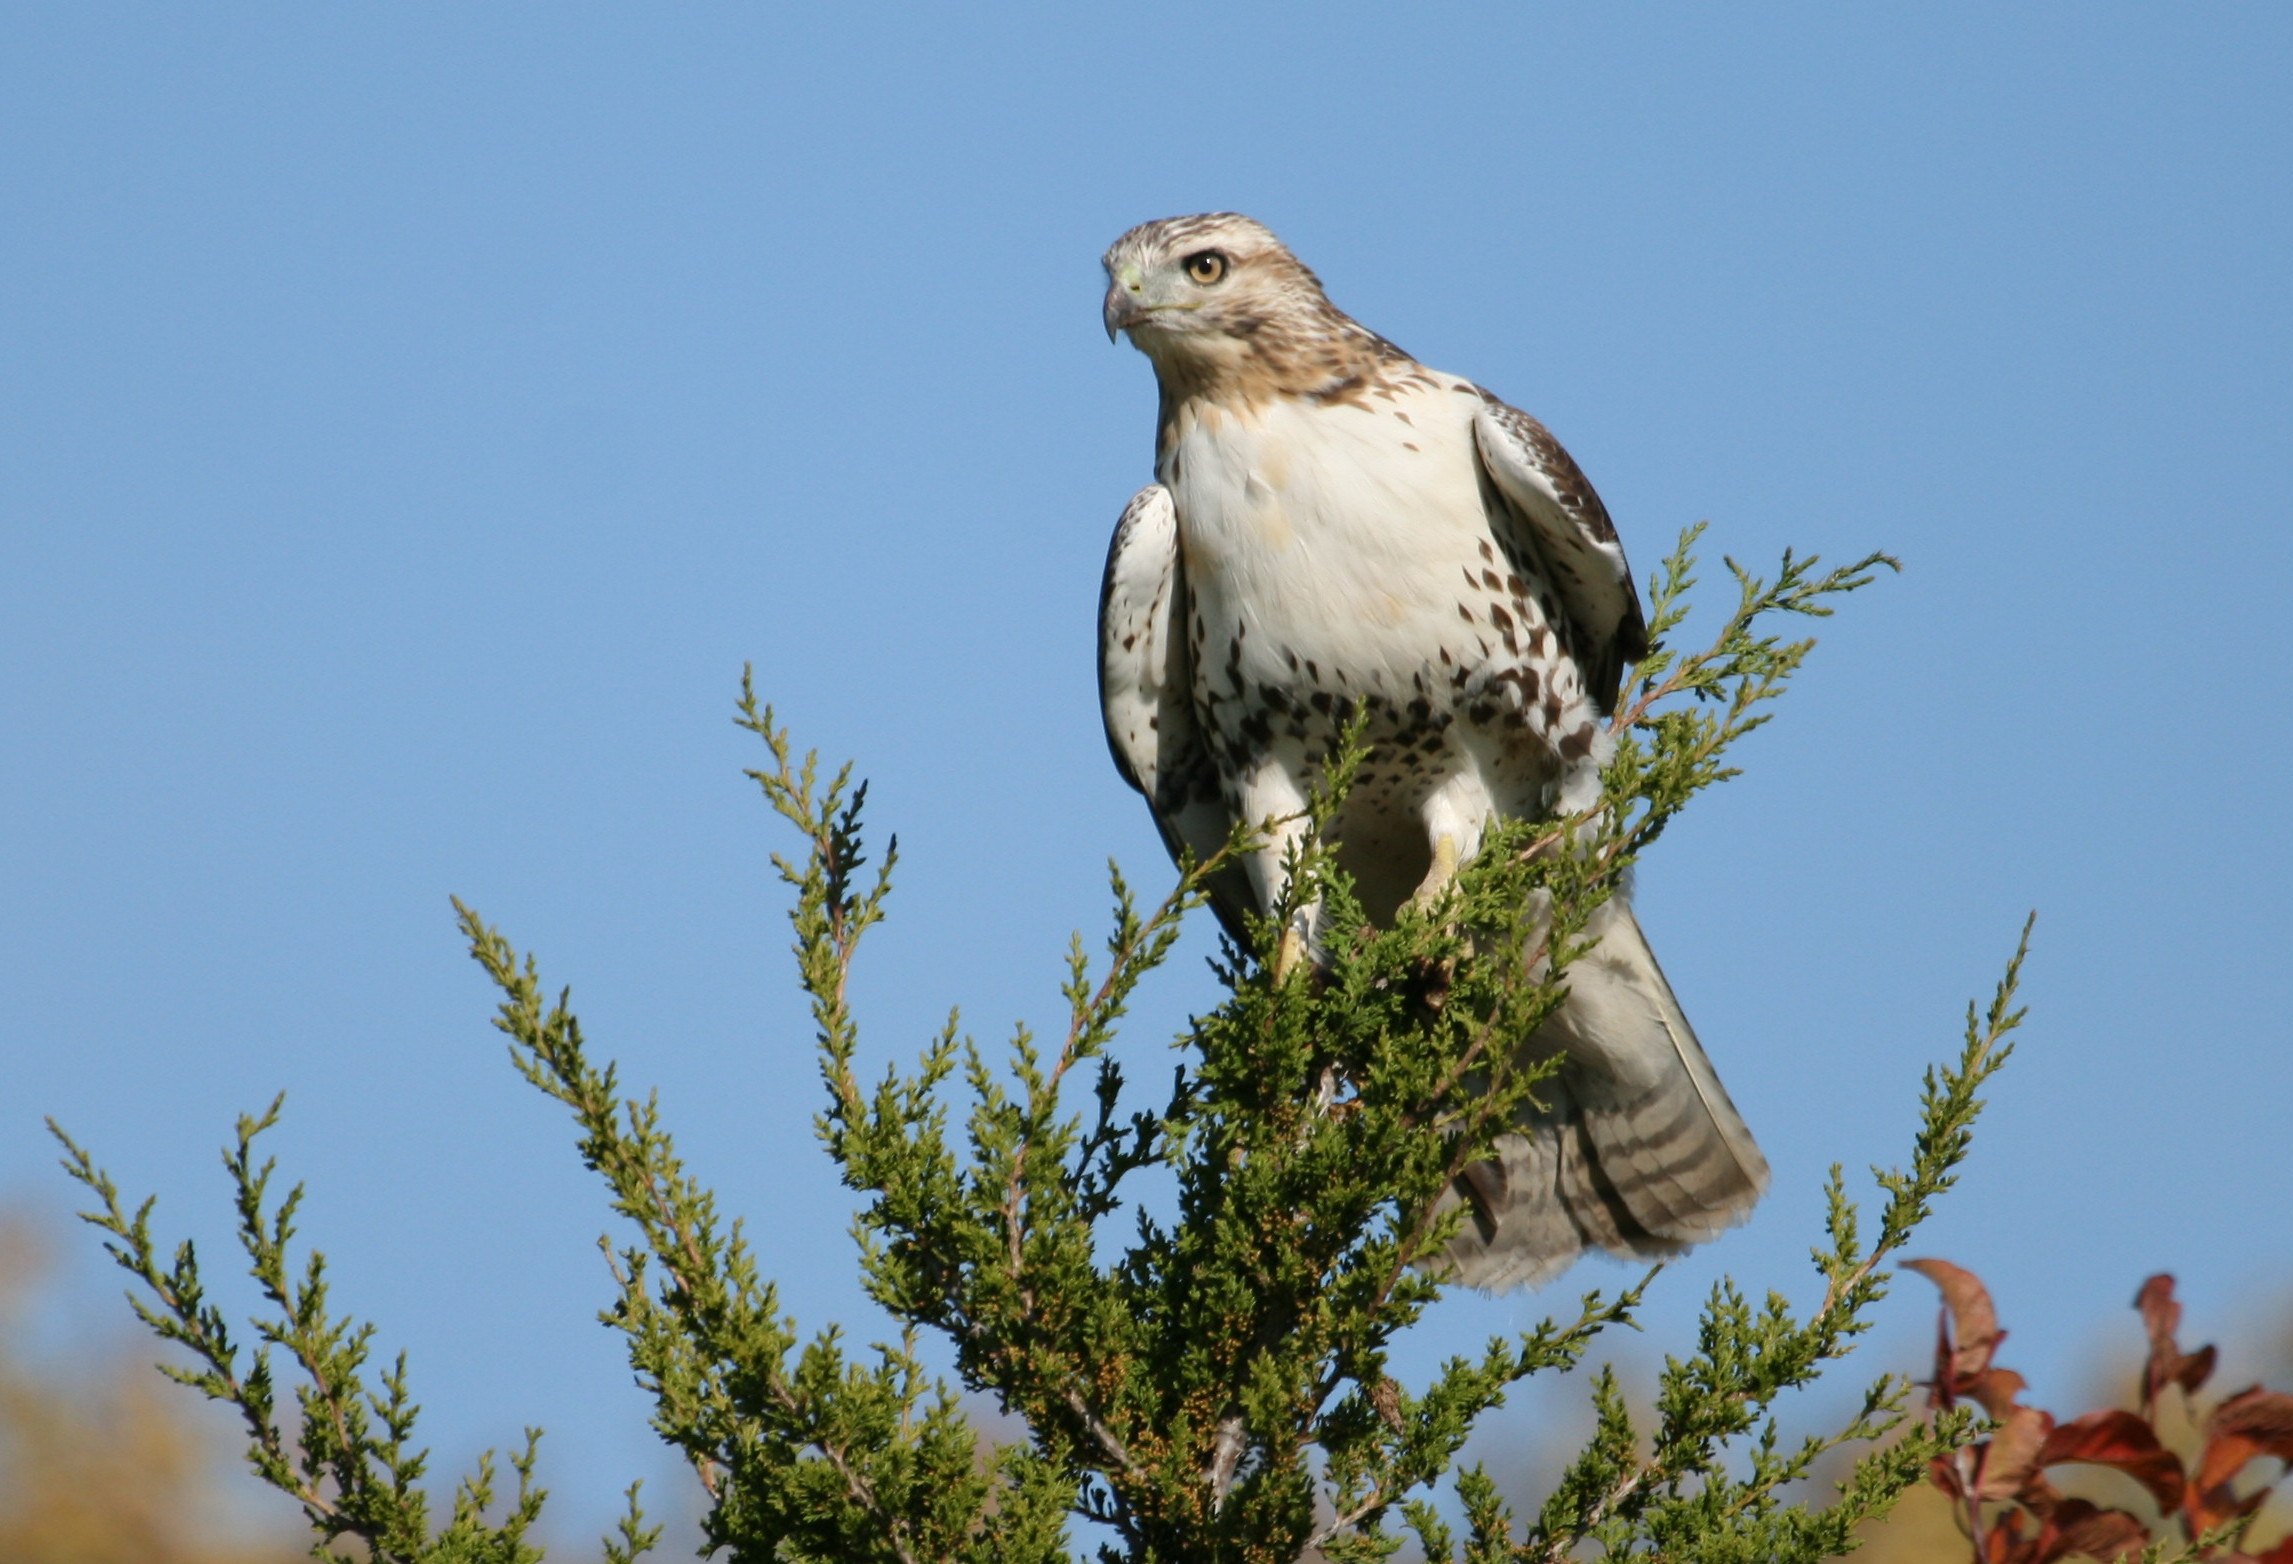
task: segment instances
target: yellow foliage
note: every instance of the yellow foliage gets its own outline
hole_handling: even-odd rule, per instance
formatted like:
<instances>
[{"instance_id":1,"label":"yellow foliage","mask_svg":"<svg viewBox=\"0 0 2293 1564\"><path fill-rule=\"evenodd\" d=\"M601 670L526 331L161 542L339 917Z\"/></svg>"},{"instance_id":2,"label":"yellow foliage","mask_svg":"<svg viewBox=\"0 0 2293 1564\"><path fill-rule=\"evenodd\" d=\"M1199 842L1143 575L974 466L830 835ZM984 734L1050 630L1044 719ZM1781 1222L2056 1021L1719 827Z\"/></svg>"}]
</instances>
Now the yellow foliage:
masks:
<instances>
[{"instance_id":1,"label":"yellow foliage","mask_svg":"<svg viewBox=\"0 0 2293 1564\"><path fill-rule=\"evenodd\" d=\"M0 1559L10 1564L283 1564L308 1557L295 1532L256 1534L224 1515L216 1495L237 1465L237 1450L201 1417L197 1397L154 1372L147 1338L135 1338L99 1361L31 1362L26 1346L31 1308L50 1273L47 1245L31 1222L0 1214Z\"/></svg>"}]
</instances>

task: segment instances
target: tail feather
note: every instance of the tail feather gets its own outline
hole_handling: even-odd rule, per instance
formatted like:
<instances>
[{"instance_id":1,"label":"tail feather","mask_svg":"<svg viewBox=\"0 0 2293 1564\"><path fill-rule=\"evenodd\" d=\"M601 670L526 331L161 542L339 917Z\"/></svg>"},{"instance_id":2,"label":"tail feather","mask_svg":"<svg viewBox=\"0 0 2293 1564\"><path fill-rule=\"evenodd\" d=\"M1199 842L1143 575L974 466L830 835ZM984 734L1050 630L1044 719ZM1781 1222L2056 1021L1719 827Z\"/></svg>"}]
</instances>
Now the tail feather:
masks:
<instances>
[{"instance_id":1,"label":"tail feather","mask_svg":"<svg viewBox=\"0 0 2293 1564\"><path fill-rule=\"evenodd\" d=\"M1619 899L1604 909L1592 930L1599 942L1566 971L1570 997L1523 1048L1529 1059L1561 1054L1565 1062L1518 1118L1520 1132L1499 1139L1491 1159L1468 1170L1444 1197L1443 1209L1466 1205L1469 1215L1444 1257L1453 1276L1469 1285L1495 1290L1542 1282L1591 1247L1628 1257L1673 1255L1745 1219L1768 1183L1768 1165L1717 1077L1627 905Z\"/></svg>"}]
</instances>

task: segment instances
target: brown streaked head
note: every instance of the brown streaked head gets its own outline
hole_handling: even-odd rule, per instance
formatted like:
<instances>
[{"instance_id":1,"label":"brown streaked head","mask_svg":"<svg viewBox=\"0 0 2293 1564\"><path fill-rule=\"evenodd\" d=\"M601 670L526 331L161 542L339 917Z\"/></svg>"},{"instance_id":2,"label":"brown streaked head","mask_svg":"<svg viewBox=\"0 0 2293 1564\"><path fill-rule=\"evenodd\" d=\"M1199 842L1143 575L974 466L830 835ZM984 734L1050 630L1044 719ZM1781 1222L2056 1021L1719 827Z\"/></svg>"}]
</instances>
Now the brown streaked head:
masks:
<instances>
[{"instance_id":1,"label":"brown streaked head","mask_svg":"<svg viewBox=\"0 0 2293 1564\"><path fill-rule=\"evenodd\" d=\"M1109 282L1102 315L1111 340L1123 331L1153 361L1162 380L1194 389L1236 382L1245 388L1309 392L1327 381L1336 361L1404 356L1332 306L1315 275L1262 224L1238 213L1220 212L1162 219L1138 225L1120 237L1102 258Z\"/></svg>"}]
</instances>

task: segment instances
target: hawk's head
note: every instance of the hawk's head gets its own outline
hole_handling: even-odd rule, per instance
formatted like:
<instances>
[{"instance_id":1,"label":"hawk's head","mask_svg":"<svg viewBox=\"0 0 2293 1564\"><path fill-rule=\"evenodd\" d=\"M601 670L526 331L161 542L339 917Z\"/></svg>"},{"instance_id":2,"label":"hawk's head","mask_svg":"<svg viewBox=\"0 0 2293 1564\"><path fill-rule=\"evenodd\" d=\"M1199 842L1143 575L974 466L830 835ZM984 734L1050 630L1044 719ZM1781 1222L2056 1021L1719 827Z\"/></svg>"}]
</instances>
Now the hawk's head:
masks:
<instances>
[{"instance_id":1,"label":"hawk's head","mask_svg":"<svg viewBox=\"0 0 2293 1564\"><path fill-rule=\"evenodd\" d=\"M1124 331L1162 370L1213 378L1250 360L1290 357L1307 344L1353 325L1328 300L1317 278L1262 223L1235 213L1212 213L1148 221L1121 236L1102 258L1109 281L1103 316L1111 340Z\"/></svg>"},{"instance_id":2,"label":"hawk's head","mask_svg":"<svg viewBox=\"0 0 2293 1564\"><path fill-rule=\"evenodd\" d=\"M1152 353L1156 337L1252 334L1269 314L1290 312L1302 304L1329 308L1318 281L1264 225L1239 214L1222 212L1161 219L1139 225L1121 236L1102 258L1109 280L1104 313L1110 341L1122 330L1131 330L1135 344Z\"/></svg>"}]
</instances>

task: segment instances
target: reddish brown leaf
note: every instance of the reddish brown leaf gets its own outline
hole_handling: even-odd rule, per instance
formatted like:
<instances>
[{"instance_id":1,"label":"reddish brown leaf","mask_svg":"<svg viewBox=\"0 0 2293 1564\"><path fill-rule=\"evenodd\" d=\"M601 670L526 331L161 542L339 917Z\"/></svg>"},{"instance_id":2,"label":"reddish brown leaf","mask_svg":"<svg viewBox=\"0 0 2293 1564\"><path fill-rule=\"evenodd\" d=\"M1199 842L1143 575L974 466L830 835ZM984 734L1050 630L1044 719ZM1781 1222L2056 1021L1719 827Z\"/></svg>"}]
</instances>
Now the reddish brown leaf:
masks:
<instances>
[{"instance_id":1,"label":"reddish brown leaf","mask_svg":"<svg viewBox=\"0 0 2293 1564\"><path fill-rule=\"evenodd\" d=\"M1956 1376L1952 1364L1954 1348L1947 1309L1938 1311L1932 1378L1928 1385L1928 1403L1931 1408L1952 1409L1956 1400Z\"/></svg>"},{"instance_id":2,"label":"reddish brown leaf","mask_svg":"<svg viewBox=\"0 0 2293 1564\"><path fill-rule=\"evenodd\" d=\"M2147 1278L2138 1291L2134 1304L2141 1316L2150 1339L2154 1342L2172 1343L2178 1331L2183 1308L2174 1297L2174 1277L2169 1273L2157 1273Z\"/></svg>"},{"instance_id":3,"label":"reddish brown leaf","mask_svg":"<svg viewBox=\"0 0 2293 1564\"><path fill-rule=\"evenodd\" d=\"M2174 1279L2168 1272L2149 1276L2138 1292L2134 1303L2142 1317L2150 1345L2144 1372L2144 1407L2154 1406L2157 1395L2168 1384L2178 1384L2186 1392L2195 1392L2211 1374L2216 1361L2215 1349L2210 1344L2193 1353L2181 1353L2177 1339L2183 1308L2174 1297Z\"/></svg>"},{"instance_id":4,"label":"reddish brown leaf","mask_svg":"<svg viewBox=\"0 0 2293 1564\"><path fill-rule=\"evenodd\" d=\"M2024 1377L2010 1369L1991 1367L1957 1388L1959 1393L1981 1405L1991 1418L2003 1421L2016 1404L2026 1385Z\"/></svg>"},{"instance_id":5,"label":"reddish brown leaf","mask_svg":"<svg viewBox=\"0 0 2293 1564\"><path fill-rule=\"evenodd\" d=\"M2021 1511L2010 1510L2001 1515L1988 1531L1982 1555L1985 1564L2035 1564L2037 1536L2024 1536L2024 1515Z\"/></svg>"},{"instance_id":6,"label":"reddish brown leaf","mask_svg":"<svg viewBox=\"0 0 2293 1564\"><path fill-rule=\"evenodd\" d=\"M2193 1521L2201 1510L2211 1524L2254 1506L2237 1500L2230 1485L2247 1463L2266 1454L2293 1463L2293 1398L2254 1386L2222 1401L2205 1421L2207 1439L2194 1481L2201 1499L2193 1508Z\"/></svg>"},{"instance_id":7,"label":"reddish brown leaf","mask_svg":"<svg viewBox=\"0 0 2293 1564\"><path fill-rule=\"evenodd\" d=\"M1938 1456L1930 1460L1928 1477L1931 1483L1954 1501L1964 1499L1965 1491L1957 1470L1951 1458Z\"/></svg>"},{"instance_id":8,"label":"reddish brown leaf","mask_svg":"<svg viewBox=\"0 0 2293 1564\"><path fill-rule=\"evenodd\" d=\"M1904 1262L1904 1268L1919 1273L1936 1285L1942 1294L1955 1344L1948 1352L1948 1393L1958 1395L1960 1387L1984 1372L2004 1334L1998 1326L1994 1305L1985 1287L1974 1274L1950 1262L1937 1259L1916 1259ZM1938 1380L1943 1380L1943 1369L1938 1365Z\"/></svg>"},{"instance_id":9,"label":"reddish brown leaf","mask_svg":"<svg viewBox=\"0 0 2293 1564\"><path fill-rule=\"evenodd\" d=\"M2111 1561L2141 1550L2150 1540L2148 1529L2132 1515L2120 1510L2099 1508L2086 1501L2072 1498L2061 1501L2049 1517L2037 1558L2043 1564L2067 1556L2082 1556Z\"/></svg>"},{"instance_id":10,"label":"reddish brown leaf","mask_svg":"<svg viewBox=\"0 0 2293 1564\"><path fill-rule=\"evenodd\" d=\"M2210 1376L2216 1366L2217 1356L2216 1347L2209 1343L2193 1353L2182 1354L2172 1366L2169 1378L2180 1385L2184 1391L2194 1393Z\"/></svg>"},{"instance_id":11,"label":"reddish brown leaf","mask_svg":"<svg viewBox=\"0 0 2293 1564\"><path fill-rule=\"evenodd\" d=\"M2257 1511L2270 1495L2270 1488L2265 1484L2243 1498L2238 1497L2232 1482L2226 1478L2211 1485L2198 1480L2190 1482L2185 1508L2188 1527L2193 1535L2200 1535L2230 1521L2240 1519ZM2210 1443L2205 1462L2210 1466L2215 1458ZM2228 1468L2232 1477L2244 1461L2240 1460Z\"/></svg>"},{"instance_id":12,"label":"reddish brown leaf","mask_svg":"<svg viewBox=\"0 0 2293 1564\"><path fill-rule=\"evenodd\" d=\"M2148 1422L2126 1411L2114 1410L2091 1413L2052 1428L2036 1458L2040 1466L2071 1462L2098 1464L2118 1470L2138 1480L2167 1512L2180 1506L2184 1489L2184 1474L2177 1458L2161 1446Z\"/></svg>"},{"instance_id":13,"label":"reddish brown leaf","mask_svg":"<svg viewBox=\"0 0 2293 1564\"><path fill-rule=\"evenodd\" d=\"M2258 1449L2293 1464L2293 1396L2266 1390L2257 1385L2221 1401L2205 1422L2209 1434L2237 1434L2253 1442Z\"/></svg>"},{"instance_id":14,"label":"reddish brown leaf","mask_svg":"<svg viewBox=\"0 0 2293 1564\"><path fill-rule=\"evenodd\" d=\"M1983 1447L1976 1489L1981 1498L2004 1499L2019 1494L2037 1473L2042 1449L2046 1446L2054 1422L2049 1414L2034 1408L2013 1408Z\"/></svg>"}]
</instances>

